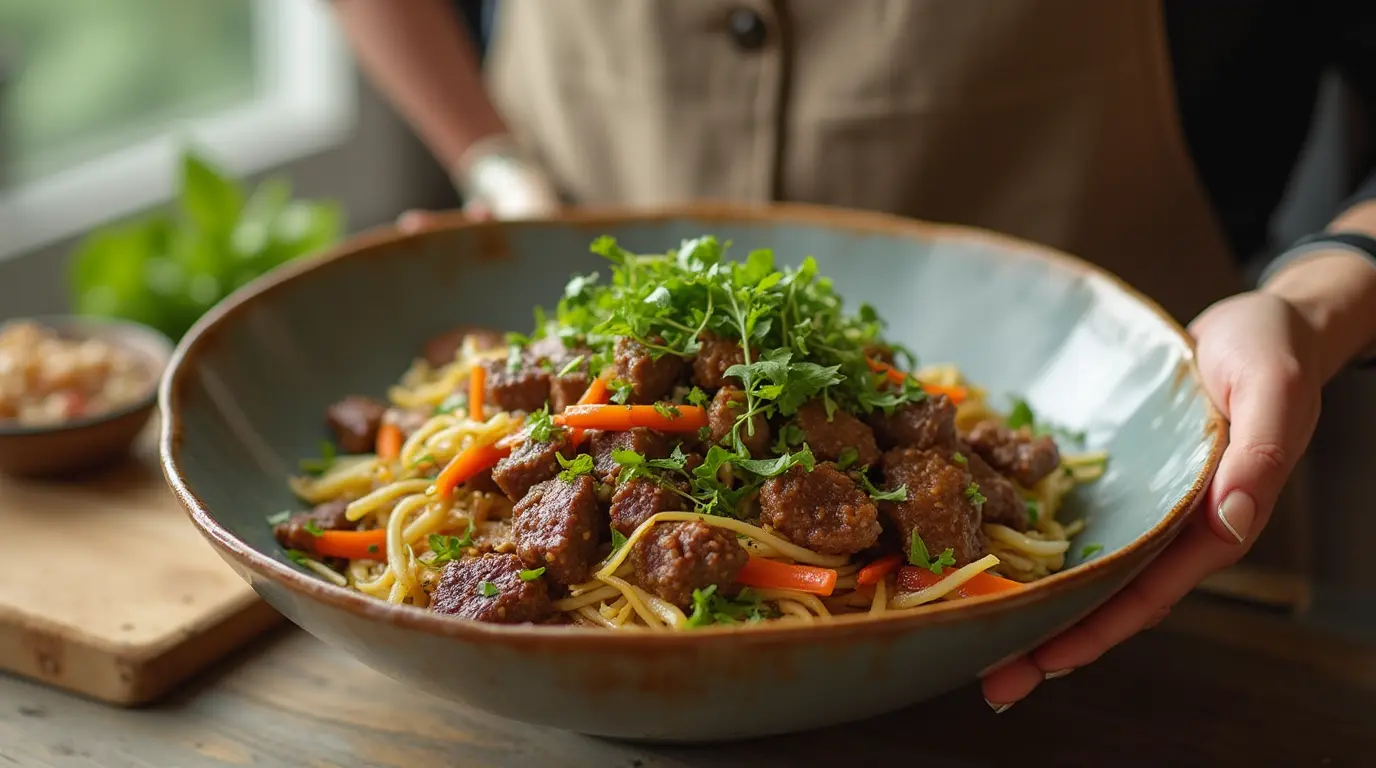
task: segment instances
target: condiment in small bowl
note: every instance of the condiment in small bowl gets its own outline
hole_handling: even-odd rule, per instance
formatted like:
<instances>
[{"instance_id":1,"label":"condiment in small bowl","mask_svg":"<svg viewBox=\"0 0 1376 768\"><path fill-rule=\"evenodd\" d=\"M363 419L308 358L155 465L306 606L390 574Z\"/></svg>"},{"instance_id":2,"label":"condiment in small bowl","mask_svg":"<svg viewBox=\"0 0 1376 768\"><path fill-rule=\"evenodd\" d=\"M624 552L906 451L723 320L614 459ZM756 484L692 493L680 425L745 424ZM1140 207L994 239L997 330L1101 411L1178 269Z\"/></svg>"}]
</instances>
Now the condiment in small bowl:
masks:
<instances>
[{"instance_id":1,"label":"condiment in small bowl","mask_svg":"<svg viewBox=\"0 0 1376 768\"><path fill-rule=\"evenodd\" d=\"M45 316L0 322L0 472L26 476L68 475L97 468L125 456L153 413L158 380L171 354L172 342L158 331L134 322L74 316Z\"/></svg>"}]
</instances>

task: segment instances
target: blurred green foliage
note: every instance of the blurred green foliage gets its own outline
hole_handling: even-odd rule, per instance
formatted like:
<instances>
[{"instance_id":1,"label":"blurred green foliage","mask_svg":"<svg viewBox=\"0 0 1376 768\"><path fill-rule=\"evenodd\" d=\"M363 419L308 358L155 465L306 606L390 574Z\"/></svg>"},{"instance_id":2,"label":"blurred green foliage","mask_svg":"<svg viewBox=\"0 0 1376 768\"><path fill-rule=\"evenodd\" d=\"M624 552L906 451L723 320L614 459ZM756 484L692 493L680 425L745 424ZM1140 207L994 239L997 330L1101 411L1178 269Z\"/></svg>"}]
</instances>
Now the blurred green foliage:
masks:
<instances>
[{"instance_id":1,"label":"blurred green foliage","mask_svg":"<svg viewBox=\"0 0 1376 768\"><path fill-rule=\"evenodd\" d=\"M179 196L170 209L94 232L78 248L71 263L70 284L73 304L80 313L133 320L156 328L178 340L202 314L231 292L283 263L315 252L336 242L343 231L343 215L336 202L293 200L289 183L282 179L268 179L247 194L241 186L190 151L182 156Z\"/></svg>"}]
</instances>

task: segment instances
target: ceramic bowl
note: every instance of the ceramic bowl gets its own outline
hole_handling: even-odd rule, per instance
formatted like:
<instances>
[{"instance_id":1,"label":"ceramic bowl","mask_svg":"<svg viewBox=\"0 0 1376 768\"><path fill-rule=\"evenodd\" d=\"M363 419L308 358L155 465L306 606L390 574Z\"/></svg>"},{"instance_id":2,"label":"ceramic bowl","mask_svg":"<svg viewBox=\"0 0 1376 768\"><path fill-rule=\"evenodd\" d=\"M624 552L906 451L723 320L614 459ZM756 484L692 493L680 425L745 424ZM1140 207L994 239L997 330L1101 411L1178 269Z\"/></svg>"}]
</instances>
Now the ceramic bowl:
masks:
<instances>
[{"instance_id":1,"label":"ceramic bowl","mask_svg":"<svg viewBox=\"0 0 1376 768\"><path fill-rule=\"evenodd\" d=\"M1069 257L997 235L871 214L795 206L743 209L702 207L652 213L582 212L543 222L472 223L455 214L424 234L372 231L313 261L288 266L237 293L200 322L179 347L162 386L162 460L169 482L213 547L269 602L303 628L403 683L507 717L590 734L678 742L726 740L819 727L893 710L972 681L982 671L1067 627L1119 589L1167 545L1199 500L1224 446L1223 421L1200 388L1189 337L1162 310L1108 274ZM1112 453L1106 476L1074 495L1065 514L1086 516L1087 525L1065 571L1012 593L806 627L717 628L670 634L626 634L575 628L486 625L392 605L328 584L294 566L275 543L265 516L294 504L285 484L299 457L317 454L325 405L347 393L383 393L432 334L464 323L525 330L535 304L552 305L570 274L600 268L588 243L605 232L635 251L659 252L706 232L733 243L732 254L771 247L782 264L813 255L849 302L871 302L889 322L889 334L930 362L953 361L997 399L1006 392L1026 396L1041 417L1087 433L1089 445ZM1082 563L1081 543L1103 547Z\"/></svg>"},{"instance_id":2,"label":"ceramic bowl","mask_svg":"<svg viewBox=\"0 0 1376 768\"><path fill-rule=\"evenodd\" d=\"M155 409L158 381L172 353L173 343L158 331L135 322L75 316L44 316L24 319L37 321L65 337L76 339L97 339L131 352L140 359L147 375L146 393L137 400L114 410L49 426L20 426L12 422L0 421L0 472L22 476L68 476L99 468L126 456Z\"/></svg>"}]
</instances>

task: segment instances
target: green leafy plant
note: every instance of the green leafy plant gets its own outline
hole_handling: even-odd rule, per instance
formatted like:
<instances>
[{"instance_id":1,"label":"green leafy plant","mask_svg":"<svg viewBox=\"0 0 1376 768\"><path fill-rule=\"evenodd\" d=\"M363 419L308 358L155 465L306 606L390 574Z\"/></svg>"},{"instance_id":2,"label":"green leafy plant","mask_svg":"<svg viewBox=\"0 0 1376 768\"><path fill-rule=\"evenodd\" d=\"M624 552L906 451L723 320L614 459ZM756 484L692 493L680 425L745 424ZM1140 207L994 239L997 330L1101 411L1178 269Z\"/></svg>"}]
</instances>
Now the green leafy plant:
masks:
<instances>
[{"instance_id":1,"label":"green leafy plant","mask_svg":"<svg viewBox=\"0 0 1376 768\"><path fill-rule=\"evenodd\" d=\"M293 199L289 183L279 178L268 179L246 194L244 188L191 151L181 157L178 200L171 206L137 220L113 225L94 232L80 245L71 264L70 283L73 304L81 314L128 319L155 327L175 339L180 338L202 314L234 290L288 261L314 253L336 242L342 233L343 217L337 202Z\"/></svg>"}]
</instances>

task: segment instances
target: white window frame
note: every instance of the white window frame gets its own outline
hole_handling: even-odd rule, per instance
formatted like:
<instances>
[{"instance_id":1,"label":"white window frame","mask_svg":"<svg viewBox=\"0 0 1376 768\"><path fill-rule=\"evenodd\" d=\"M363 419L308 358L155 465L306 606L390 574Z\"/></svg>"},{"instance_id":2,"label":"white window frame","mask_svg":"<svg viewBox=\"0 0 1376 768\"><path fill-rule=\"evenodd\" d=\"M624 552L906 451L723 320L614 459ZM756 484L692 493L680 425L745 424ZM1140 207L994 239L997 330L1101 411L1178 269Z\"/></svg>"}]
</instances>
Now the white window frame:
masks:
<instances>
[{"instance_id":1,"label":"white window frame","mask_svg":"<svg viewBox=\"0 0 1376 768\"><path fill-rule=\"evenodd\" d=\"M180 150L189 145L199 149L228 172L242 178L324 150L343 142L354 127L357 103L355 77L343 42L330 16L329 3L322 0L252 0L254 8L256 95L252 100L214 114L177 123L140 142L0 192L0 259L22 254L171 199L175 191Z\"/></svg>"}]
</instances>

